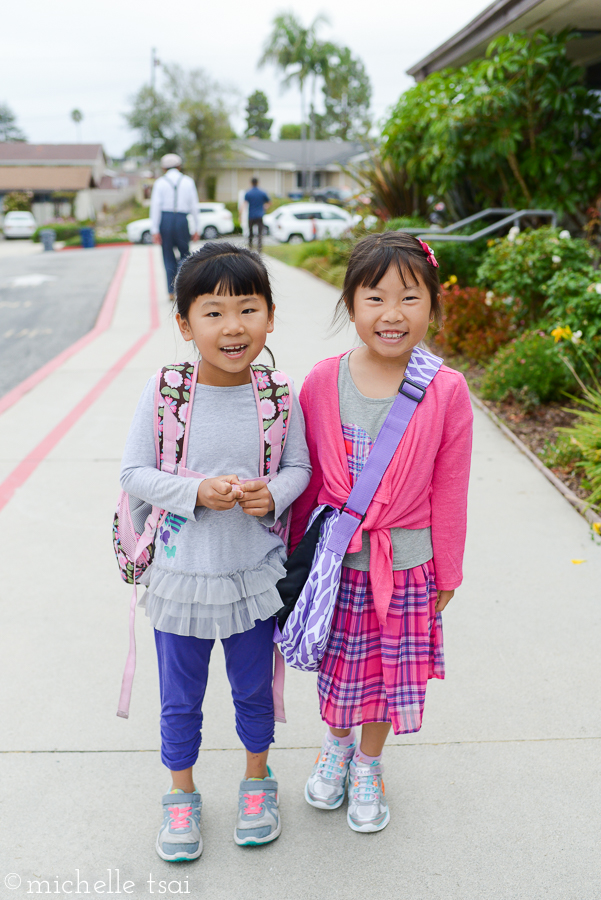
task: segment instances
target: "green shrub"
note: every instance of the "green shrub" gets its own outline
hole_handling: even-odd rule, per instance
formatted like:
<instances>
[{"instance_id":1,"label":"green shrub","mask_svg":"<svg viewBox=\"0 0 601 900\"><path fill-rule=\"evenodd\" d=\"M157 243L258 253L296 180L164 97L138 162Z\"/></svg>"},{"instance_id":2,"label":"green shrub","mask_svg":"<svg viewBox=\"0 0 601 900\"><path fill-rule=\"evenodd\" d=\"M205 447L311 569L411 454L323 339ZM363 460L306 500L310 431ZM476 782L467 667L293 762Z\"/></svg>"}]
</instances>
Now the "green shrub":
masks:
<instances>
[{"instance_id":1,"label":"green shrub","mask_svg":"<svg viewBox=\"0 0 601 900\"><path fill-rule=\"evenodd\" d=\"M490 246L477 273L478 283L494 292L497 296L513 300L514 318L535 321L540 317L546 297L546 285L557 272L569 269L575 272L589 271L596 254L593 248L584 239L571 239L569 232L546 227L529 230L519 233L512 229L507 237L489 242Z\"/></svg>"},{"instance_id":2,"label":"green shrub","mask_svg":"<svg viewBox=\"0 0 601 900\"><path fill-rule=\"evenodd\" d=\"M531 331L523 334L498 350L488 366L480 388L485 399L501 401L511 398L527 407L554 400L560 399L565 392L576 387L573 377L561 358L560 351L553 337L538 331Z\"/></svg>"},{"instance_id":3,"label":"green shrub","mask_svg":"<svg viewBox=\"0 0 601 900\"><path fill-rule=\"evenodd\" d=\"M435 255L440 267L440 279L443 284L454 274L460 285L464 287L476 285L478 269L482 262L487 249L485 241L479 240L472 243L443 241L438 241L429 238L428 242L434 251Z\"/></svg>"},{"instance_id":4,"label":"green shrub","mask_svg":"<svg viewBox=\"0 0 601 900\"><path fill-rule=\"evenodd\" d=\"M573 333L577 333L583 342L594 352L601 342L601 273L590 266L579 271L565 268L557 272L546 285L547 299L544 305L545 311L551 321L557 325L570 328Z\"/></svg>"},{"instance_id":5,"label":"green shrub","mask_svg":"<svg viewBox=\"0 0 601 900\"><path fill-rule=\"evenodd\" d=\"M385 224L385 231L401 231L406 228L423 228L427 230L431 227L429 222L426 219L419 216L404 216L402 217L396 217L388 219Z\"/></svg>"},{"instance_id":6,"label":"green shrub","mask_svg":"<svg viewBox=\"0 0 601 900\"><path fill-rule=\"evenodd\" d=\"M56 232L56 241L66 241L75 237L79 237L80 228L83 227L80 223L52 223L40 227L34 232L33 239L36 242L41 242L40 231L50 229Z\"/></svg>"},{"instance_id":7,"label":"green shrub","mask_svg":"<svg viewBox=\"0 0 601 900\"><path fill-rule=\"evenodd\" d=\"M576 446L580 453L582 461L578 464L584 471L591 489L588 503L595 504L601 500L601 390L597 388L586 391L584 397L579 399L580 409L573 410L580 420L576 425L561 430Z\"/></svg>"},{"instance_id":8,"label":"green shrub","mask_svg":"<svg viewBox=\"0 0 601 900\"><path fill-rule=\"evenodd\" d=\"M473 362L480 362L489 358L504 344L511 338L511 321L504 304L487 296L485 291L479 288L462 287L456 285L443 293L444 322L443 326L436 336L435 341L442 351L458 354Z\"/></svg>"}]
</instances>

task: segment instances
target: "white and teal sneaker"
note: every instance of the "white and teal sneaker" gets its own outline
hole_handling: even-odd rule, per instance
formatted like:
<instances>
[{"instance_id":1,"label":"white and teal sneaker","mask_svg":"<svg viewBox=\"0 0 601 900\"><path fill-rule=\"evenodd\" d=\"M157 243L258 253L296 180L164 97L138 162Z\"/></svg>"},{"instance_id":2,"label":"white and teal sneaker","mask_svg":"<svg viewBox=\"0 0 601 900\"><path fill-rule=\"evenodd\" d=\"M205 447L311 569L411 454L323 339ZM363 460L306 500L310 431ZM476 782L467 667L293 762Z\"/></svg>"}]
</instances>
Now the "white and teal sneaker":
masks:
<instances>
[{"instance_id":1,"label":"white and teal sneaker","mask_svg":"<svg viewBox=\"0 0 601 900\"><path fill-rule=\"evenodd\" d=\"M164 795L162 801L164 813L163 822L157 837L156 850L159 856L165 861L183 861L196 859L201 855L203 847L200 831L200 822L202 803L201 795L197 792L187 793L180 790Z\"/></svg>"},{"instance_id":2,"label":"white and teal sneaker","mask_svg":"<svg viewBox=\"0 0 601 900\"><path fill-rule=\"evenodd\" d=\"M245 779L241 781L239 792L239 810L234 835L235 842L240 846L261 845L275 840L281 832L281 823L278 807L279 803L278 784L268 766L268 777L263 779Z\"/></svg>"},{"instance_id":3,"label":"white and teal sneaker","mask_svg":"<svg viewBox=\"0 0 601 900\"><path fill-rule=\"evenodd\" d=\"M341 746L336 738L327 734L310 776L307 781L305 788L305 799L311 805L318 808L327 810L339 808L343 804L350 761L354 755L356 748L356 741L350 746Z\"/></svg>"},{"instance_id":4,"label":"white and teal sneaker","mask_svg":"<svg viewBox=\"0 0 601 900\"><path fill-rule=\"evenodd\" d=\"M351 829L358 832L374 832L382 830L389 823L390 817L389 809L385 797L385 789L382 774L383 770L380 763L375 762L370 765L360 763L353 759L349 768L348 804L347 821Z\"/></svg>"}]
</instances>

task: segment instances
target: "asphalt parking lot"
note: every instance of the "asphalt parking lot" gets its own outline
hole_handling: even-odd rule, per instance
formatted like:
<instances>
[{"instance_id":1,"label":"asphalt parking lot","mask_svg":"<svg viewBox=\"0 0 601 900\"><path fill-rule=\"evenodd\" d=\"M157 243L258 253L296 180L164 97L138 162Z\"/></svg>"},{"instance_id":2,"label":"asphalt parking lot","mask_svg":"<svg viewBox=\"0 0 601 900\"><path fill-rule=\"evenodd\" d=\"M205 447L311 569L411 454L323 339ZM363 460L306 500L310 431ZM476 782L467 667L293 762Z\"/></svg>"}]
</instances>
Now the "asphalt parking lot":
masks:
<instances>
[{"instance_id":1,"label":"asphalt parking lot","mask_svg":"<svg viewBox=\"0 0 601 900\"><path fill-rule=\"evenodd\" d=\"M123 250L119 248L107 248L90 251L72 251L10 256L0 258L0 397L94 327L102 302Z\"/></svg>"}]
</instances>

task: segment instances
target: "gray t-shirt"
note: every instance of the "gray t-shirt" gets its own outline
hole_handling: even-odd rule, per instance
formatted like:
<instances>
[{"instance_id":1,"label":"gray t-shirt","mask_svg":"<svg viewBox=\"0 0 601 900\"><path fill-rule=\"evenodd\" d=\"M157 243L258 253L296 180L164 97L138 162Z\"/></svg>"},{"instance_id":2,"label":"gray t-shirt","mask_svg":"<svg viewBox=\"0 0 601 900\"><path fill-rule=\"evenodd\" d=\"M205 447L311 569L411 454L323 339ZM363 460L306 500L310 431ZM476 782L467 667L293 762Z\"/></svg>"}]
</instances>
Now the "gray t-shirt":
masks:
<instances>
[{"instance_id":1,"label":"gray t-shirt","mask_svg":"<svg viewBox=\"0 0 601 900\"><path fill-rule=\"evenodd\" d=\"M338 383L340 414L345 440L348 446L353 448L355 458L352 465L358 475L396 397L377 399L365 397L355 385L349 367L349 353L342 357L340 362ZM422 564L432 559L433 553L430 527L421 529L411 529L395 528L390 529L393 552L393 570L406 570ZM362 571L369 571L370 555L369 533L363 532L362 550L357 553L347 553L342 563L349 568Z\"/></svg>"},{"instance_id":2,"label":"gray t-shirt","mask_svg":"<svg viewBox=\"0 0 601 900\"><path fill-rule=\"evenodd\" d=\"M260 519L245 514L239 505L224 512L196 506L197 492L201 479L181 477L157 470L153 427L155 376L148 381L136 410L126 443L121 470L121 487L131 495L170 512L163 528L157 536L155 558L141 580L149 587L140 603L155 628L162 631L205 638L225 637L251 629L255 620L268 618L282 606L275 584L284 574L285 549L281 538L269 529L308 485L311 472L301 407L293 391L287 440L277 476L268 484L275 503L275 511ZM189 434L187 468L209 477L235 473L241 480L259 477L261 432L252 385L219 387L196 385Z\"/></svg>"}]
</instances>

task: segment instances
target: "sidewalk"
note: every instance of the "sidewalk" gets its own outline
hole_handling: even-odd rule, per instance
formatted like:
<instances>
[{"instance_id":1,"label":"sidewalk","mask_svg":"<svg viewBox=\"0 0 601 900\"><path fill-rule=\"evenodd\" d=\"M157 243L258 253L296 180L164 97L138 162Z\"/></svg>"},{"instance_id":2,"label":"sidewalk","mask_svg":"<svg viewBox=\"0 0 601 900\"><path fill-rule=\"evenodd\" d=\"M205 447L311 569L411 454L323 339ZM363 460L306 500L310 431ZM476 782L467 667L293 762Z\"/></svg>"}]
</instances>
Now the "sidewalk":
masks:
<instances>
[{"instance_id":1,"label":"sidewalk","mask_svg":"<svg viewBox=\"0 0 601 900\"><path fill-rule=\"evenodd\" d=\"M379 900L391 897L406 900L539 900L599 900L601 868L599 861L601 720L598 677L601 549L590 541L588 525L481 412L475 410L475 440L465 583L445 614L446 682L430 682L422 732L392 739L384 757L392 823L379 835L359 835L348 830L344 808L328 815L305 803L302 789L323 735L313 676L289 670L286 689L287 725L278 725L271 763L280 782L283 831L279 840L262 848L237 848L232 839L243 763L220 646L216 645L205 707L205 731L195 778L203 796L204 855L194 864L163 863L153 850L168 778L158 755L158 682L152 633L142 612L137 615L138 663L129 721L115 716L127 644L129 587L120 581L111 546L111 523L117 495L120 455L135 405L147 378L163 363L186 359L166 295L159 247L132 247L111 325L0 415L0 524L2 536L0 695L0 899L35 895L37 880L47 880L53 896L160 896L186 895L211 900ZM313 363L352 344L350 333L324 338L338 292L310 275L269 259L277 305L276 329L269 342L277 361L300 384Z\"/></svg>"}]
</instances>

